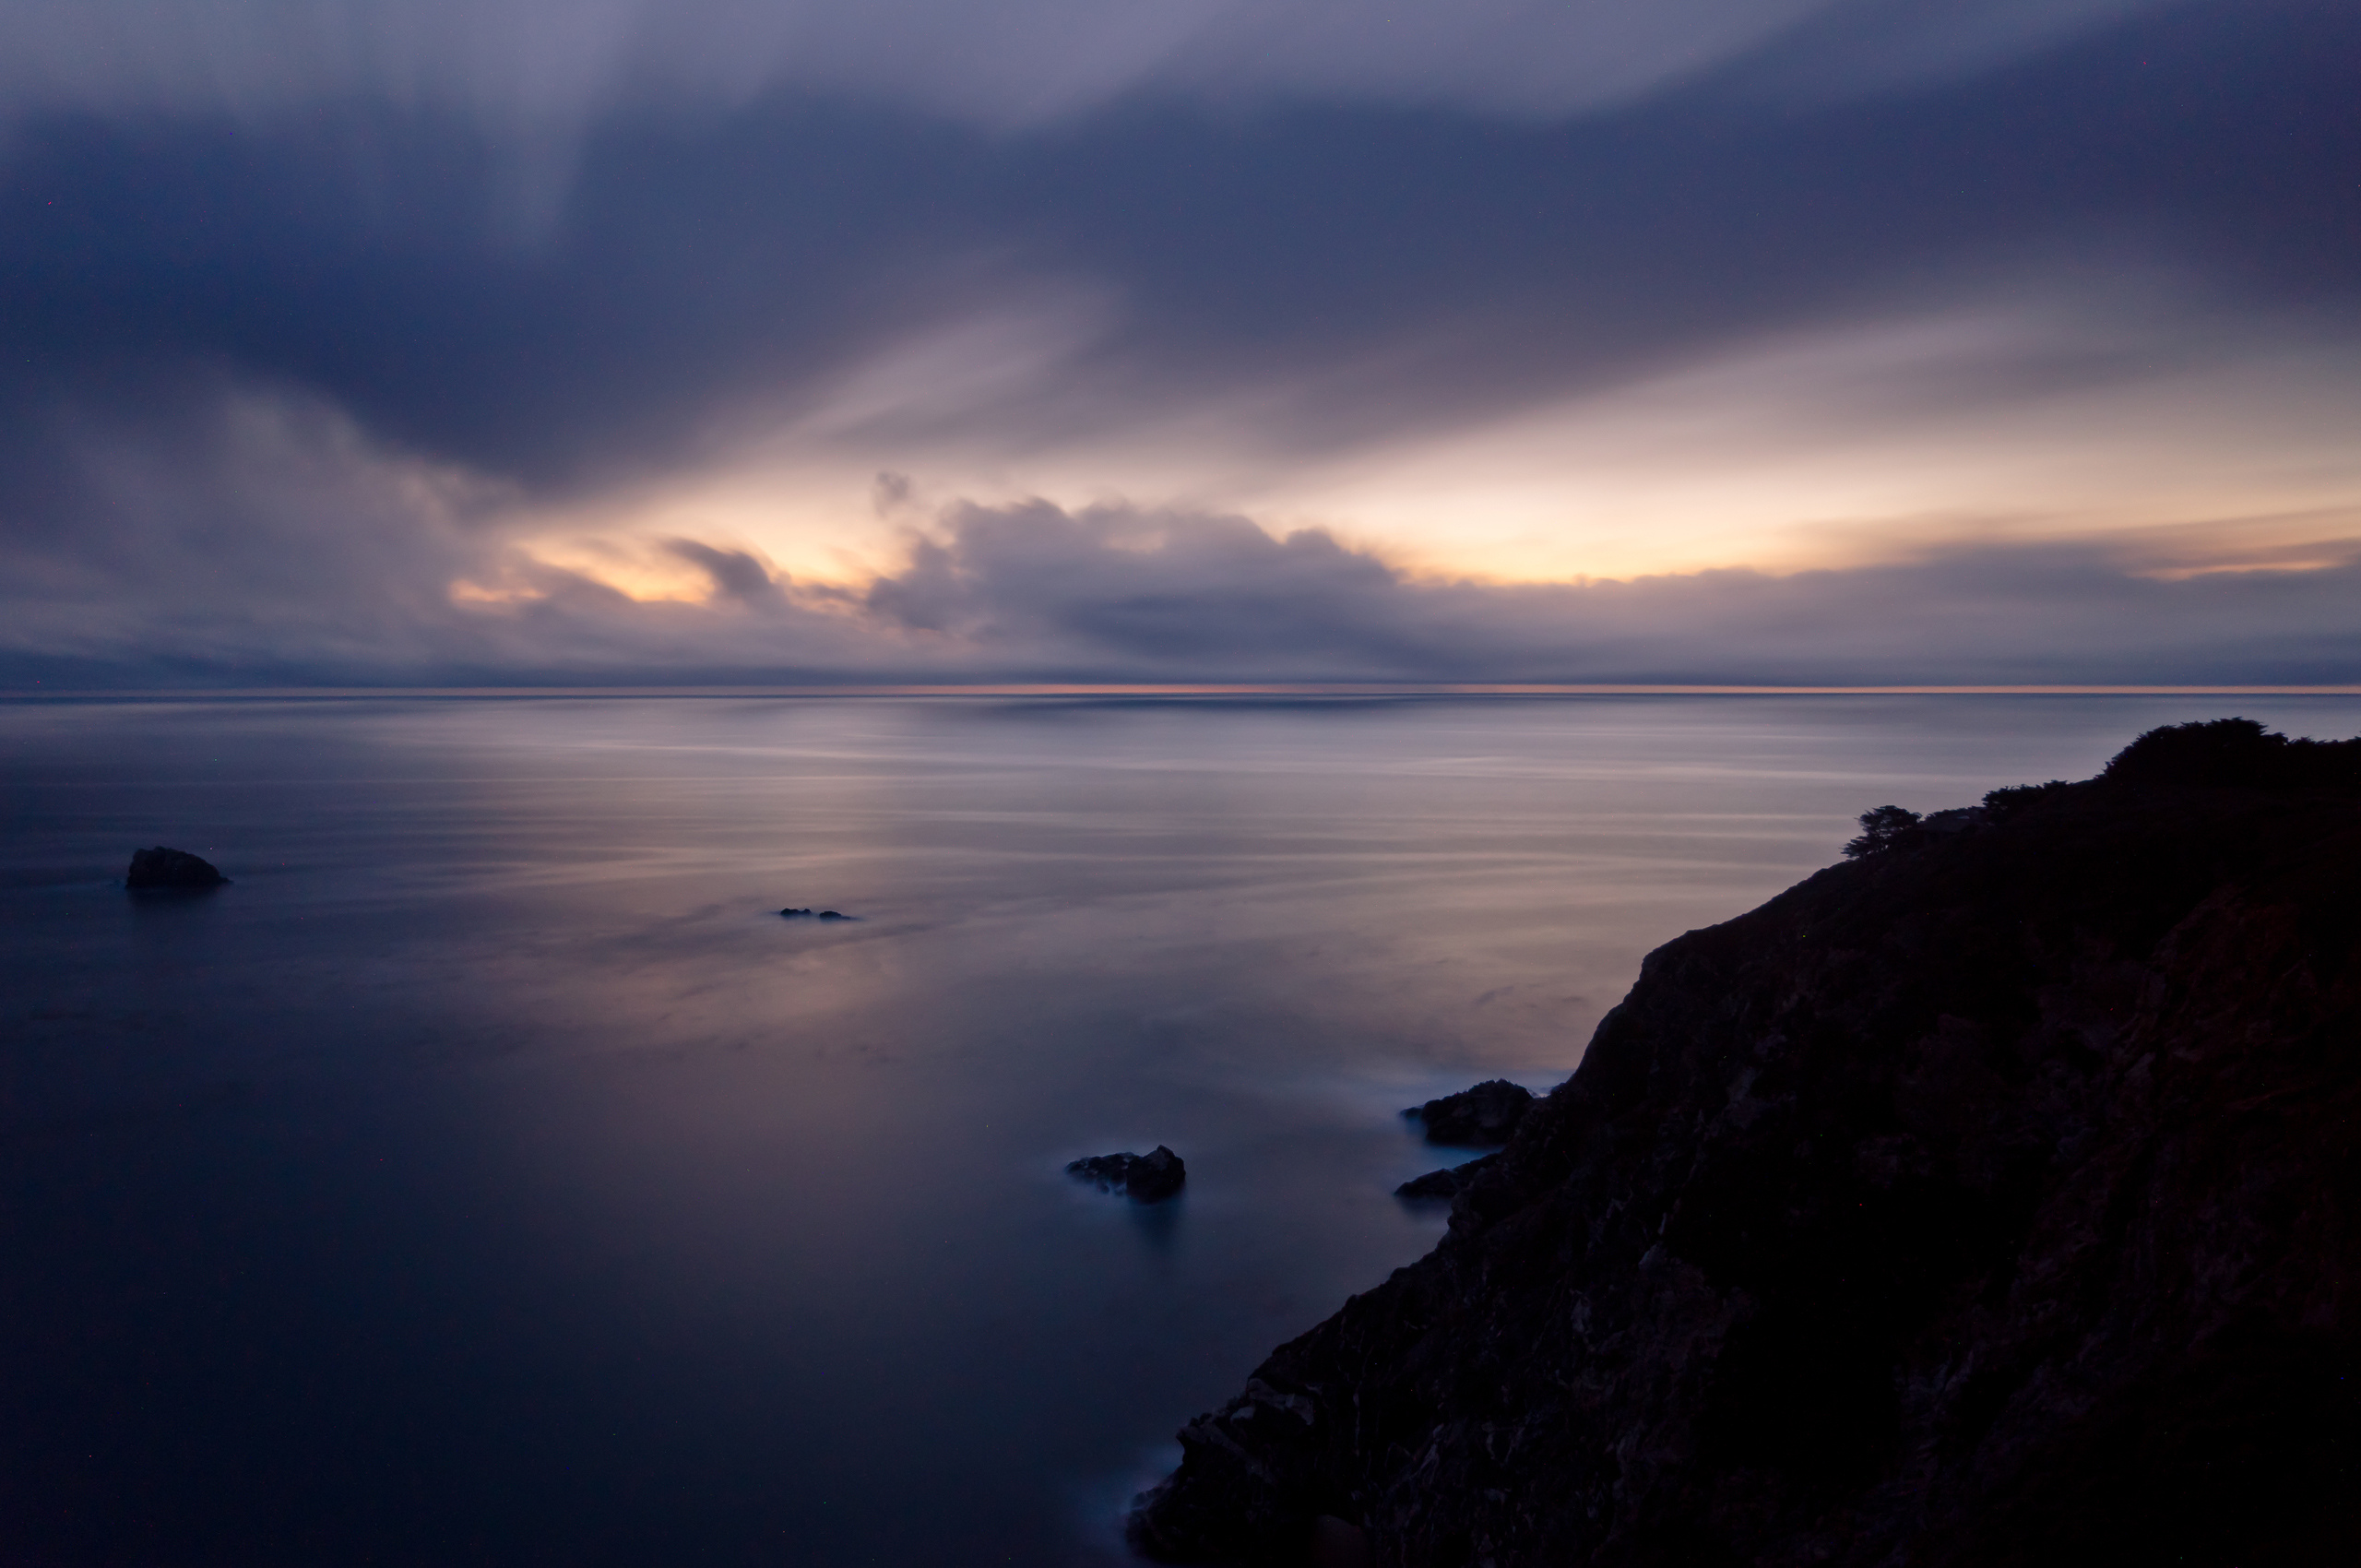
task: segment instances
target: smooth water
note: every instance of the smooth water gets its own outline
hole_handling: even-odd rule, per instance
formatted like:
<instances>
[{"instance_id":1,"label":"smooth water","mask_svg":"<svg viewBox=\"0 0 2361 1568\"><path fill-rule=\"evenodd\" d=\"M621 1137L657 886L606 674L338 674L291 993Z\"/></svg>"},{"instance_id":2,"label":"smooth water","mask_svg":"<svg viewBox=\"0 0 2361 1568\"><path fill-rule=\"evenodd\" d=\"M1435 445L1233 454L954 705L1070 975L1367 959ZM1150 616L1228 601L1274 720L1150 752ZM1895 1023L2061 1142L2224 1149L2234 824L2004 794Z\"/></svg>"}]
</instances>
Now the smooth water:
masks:
<instances>
[{"instance_id":1,"label":"smooth water","mask_svg":"<svg viewBox=\"0 0 2361 1568\"><path fill-rule=\"evenodd\" d=\"M1113 1523L1125 1497L1173 1458L1172 1430L1232 1394L1260 1357L1432 1244L1442 1218L1389 1192L1447 1158L1418 1145L1397 1109L1492 1075L1555 1083L1653 945L1748 908L1832 859L1865 806L1967 804L1994 785L2088 774L2144 727L2239 711L2302 734L2361 731L2355 700L1945 697L1300 702L397 698L0 705L6 834L0 862L0 1560L31 1568L409 1564L1097 1564L1121 1561ZM1145 1210L1067 1181L1066 1159L1162 1141L1189 1161L1185 1196ZM130 896L117 883L132 848L158 842L202 852L235 880L204 897ZM857 914L840 926L778 919L787 904Z\"/></svg>"}]
</instances>

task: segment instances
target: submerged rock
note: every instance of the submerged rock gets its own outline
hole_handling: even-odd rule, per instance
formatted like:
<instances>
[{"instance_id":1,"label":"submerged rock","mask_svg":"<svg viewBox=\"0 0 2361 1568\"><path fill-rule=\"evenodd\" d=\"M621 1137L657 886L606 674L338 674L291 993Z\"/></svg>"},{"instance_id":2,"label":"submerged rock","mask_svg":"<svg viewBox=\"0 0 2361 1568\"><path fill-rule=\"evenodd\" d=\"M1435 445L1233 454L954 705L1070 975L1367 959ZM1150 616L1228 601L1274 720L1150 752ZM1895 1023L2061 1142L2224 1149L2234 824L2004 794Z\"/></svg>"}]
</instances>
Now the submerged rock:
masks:
<instances>
[{"instance_id":1,"label":"submerged rock","mask_svg":"<svg viewBox=\"0 0 2361 1568\"><path fill-rule=\"evenodd\" d=\"M2060 1562L2303 1563L2361 1560L2353 1480L2361 1437L2361 742L2284 742L2237 724L2144 736L2099 780L1999 792L1974 832L1924 833L1820 873L1754 911L1659 947L1563 1083L1458 1194L1442 1243L1264 1361L1238 1398L1184 1429L1180 1468L1134 1505L1130 1538L1154 1558L1203 1563L1300 1563L1323 1515L1359 1526L1375 1563L1444 1568L1650 1564L1954 1568Z\"/></svg>"},{"instance_id":2,"label":"submerged rock","mask_svg":"<svg viewBox=\"0 0 2361 1568\"><path fill-rule=\"evenodd\" d=\"M1407 1199L1435 1200L1453 1198L1471 1182L1478 1173L1493 1165L1501 1157L1496 1153L1457 1166L1435 1170L1405 1182L1395 1188L1395 1196Z\"/></svg>"},{"instance_id":3,"label":"submerged rock","mask_svg":"<svg viewBox=\"0 0 2361 1568\"><path fill-rule=\"evenodd\" d=\"M135 849L124 882L126 888L208 888L225 885L229 880L212 864L195 854L165 846Z\"/></svg>"},{"instance_id":4,"label":"submerged rock","mask_svg":"<svg viewBox=\"0 0 2361 1568\"><path fill-rule=\"evenodd\" d=\"M1086 1158L1070 1162L1064 1169L1071 1175L1096 1182L1103 1191L1126 1193L1137 1202L1155 1203L1177 1194L1185 1182L1185 1167L1181 1158L1168 1146L1159 1145L1146 1156L1127 1152Z\"/></svg>"},{"instance_id":5,"label":"submerged rock","mask_svg":"<svg viewBox=\"0 0 2361 1568\"><path fill-rule=\"evenodd\" d=\"M1495 1079L1403 1111L1403 1116L1422 1122L1428 1143L1468 1146L1497 1146L1506 1144L1536 1099L1530 1090L1505 1079Z\"/></svg>"}]
</instances>

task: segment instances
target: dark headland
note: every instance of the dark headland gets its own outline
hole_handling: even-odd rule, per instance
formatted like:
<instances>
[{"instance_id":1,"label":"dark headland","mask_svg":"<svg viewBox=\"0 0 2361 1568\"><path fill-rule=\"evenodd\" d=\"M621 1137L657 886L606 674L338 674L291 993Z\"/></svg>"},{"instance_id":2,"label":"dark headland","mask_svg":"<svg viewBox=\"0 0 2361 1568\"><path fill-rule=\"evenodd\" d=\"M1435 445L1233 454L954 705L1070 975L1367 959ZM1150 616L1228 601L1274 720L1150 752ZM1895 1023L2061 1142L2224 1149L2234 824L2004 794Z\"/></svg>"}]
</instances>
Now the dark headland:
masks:
<instances>
[{"instance_id":1,"label":"dark headland","mask_svg":"<svg viewBox=\"0 0 2361 1568\"><path fill-rule=\"evenodd\" d=\"M1848 859L1728 923L1688 933L1653 953L1569 1080L1534 1106L1501 1155L1473 1174L1436 1249L1268 1358L1232 1402L1182 1431L1183 1464L1133 1512L1134 1546L1167 1562L1523 1567L1533 1565L2288 1563L2361 1560L2361 742L2288 742L2238 719L2143 735L2094 780L1994 792L1984 807L1925 819L1879 814Z\"/></svg>"}]
</instances>

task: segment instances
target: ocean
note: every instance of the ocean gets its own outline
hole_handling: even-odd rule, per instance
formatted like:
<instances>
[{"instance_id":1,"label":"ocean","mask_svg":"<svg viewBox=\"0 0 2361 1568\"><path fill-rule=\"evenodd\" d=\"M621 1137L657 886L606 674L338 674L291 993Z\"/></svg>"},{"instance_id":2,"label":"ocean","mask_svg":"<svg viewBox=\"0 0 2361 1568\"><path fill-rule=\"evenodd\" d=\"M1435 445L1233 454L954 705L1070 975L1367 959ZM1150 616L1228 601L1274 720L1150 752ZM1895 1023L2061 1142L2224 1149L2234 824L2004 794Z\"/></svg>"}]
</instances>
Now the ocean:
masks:
<instances>
[{"instance_id":1,"label":"ocean","mask_svg":"<svg viewBox=\"0 0 2361 1568\"><path fill-rule=\"evenodd\" d=\"M1998 785L2087 775L2147 727L2239 712L2299 735L2361 733L2361 699L2298 696L653 697L447 695L0 702L0 1560L21 1568L423 1565L1117 1564L1123 1502L1178 1458L1171 1432L1235 1392L1261 1357L1434 1243L1443 1213L1392 1196L1400 1181L1470 1154L1423 1146L1400 1109L1490 1076L1554 1085L1658 943L1741 912L1834 859L1864 808L1964 806ZM1144 1207L1068 1179L1068 1159L1161 1143L1188 1161L1183 1195ZM204 895L131 895L119 882L133 848L193 849L233 879Z\"/></svg>"}]
</instances>

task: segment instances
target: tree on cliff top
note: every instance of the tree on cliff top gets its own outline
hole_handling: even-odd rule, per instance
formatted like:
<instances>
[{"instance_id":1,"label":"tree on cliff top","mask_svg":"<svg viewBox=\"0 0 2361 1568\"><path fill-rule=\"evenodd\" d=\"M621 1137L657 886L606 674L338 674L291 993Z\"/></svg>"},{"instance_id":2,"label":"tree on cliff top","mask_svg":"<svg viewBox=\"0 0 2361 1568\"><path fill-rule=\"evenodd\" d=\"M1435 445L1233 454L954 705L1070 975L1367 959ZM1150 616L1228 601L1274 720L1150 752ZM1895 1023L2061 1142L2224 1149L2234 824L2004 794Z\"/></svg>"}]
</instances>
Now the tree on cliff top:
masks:
<instances>
[{"instance_id":1,"label":"tree on cliff top","mask_svg":"<svg viewBox=\"0 0 2361 1568\"><path fill-rule=\"evenodd\" d=\"M2361 784L2361 740L2332 742L2289 738L2247 718L2230 718L2157 728L2138 737L2113 758L2100 777L2104 782L2210 787L2351 787Z\"/></svg>"},{"instance_id":2,"label":"tree on cliff top","mask_svg":"<svg viewBox=\"0 0 2361 1568\"><path fill-rule=\"evenodd\" d=\"M1857 820L1864 832L1845 846L1844 853L1849 858L1859 858L1893 848L1922 821L1920 814L1890 803L1863 813Z\"/></svg>"}]
</instances>

